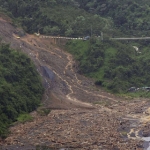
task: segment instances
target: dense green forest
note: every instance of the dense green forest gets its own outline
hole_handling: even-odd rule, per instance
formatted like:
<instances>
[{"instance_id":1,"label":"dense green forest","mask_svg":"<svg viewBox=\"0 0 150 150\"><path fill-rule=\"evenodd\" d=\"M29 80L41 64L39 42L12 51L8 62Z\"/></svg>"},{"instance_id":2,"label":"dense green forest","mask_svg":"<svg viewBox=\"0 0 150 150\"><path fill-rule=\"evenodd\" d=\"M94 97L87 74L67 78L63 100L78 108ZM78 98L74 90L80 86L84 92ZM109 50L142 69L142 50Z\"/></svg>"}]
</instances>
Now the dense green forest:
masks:
<instances>
[{"instance_id":1,"label":"dense green forest","mask_svg":"<svg viewBox=\"0 0 150 150\"><path fill-rule=\"evenodd\" d=\"M68 51L74 55L76 60L79 62L79 72L86 75L96 79L96 85L100 85L113 92L118 93L126 93L129 88L132 87L137 87L139 88L144 87L148 87L150 84L150 45L148 41L139 42L135 43L131 42L122 42L106 40L102 41L98 39L94 38L91 38L90 41L71 41L67 43L67 47ZM148 93L144 93L143 96L150 96L149 91ZM138 52L133 46L135 46L135 45L139 48Z\"/></svg>"},{"instance_id":2,"label":"dense green forest","mask_svg":"<svg viewBox=\"0 0 150 150\"><path fill-rule=\"evenodd\" d=\"M4 0L0 0L0 2L1 10L9 12L9 15L14 18L15 22L24 28L24 30L30 33L38 32L38 31L43 34L51 35L76 36L74 37L90 35L91 33L91 28L94 29L92 34L100 35L101 31L109 30L112 32L111 30L113 26L113 22L112 20L108 18L104 18L99 15L96 14L94 15L90 13L85 11L84 9L80 9L78 3L72 0L39 0L26 0L14 1L10 0L6 1Z\"/></svg>"},{"instance_id":3,"label":"dense green forest","mask_svg":"<svg viewBox=\"0 0 150 150\"><path fill-rule=\"evenodd\" d=\"M17 117L21 114L27 113L31 111L36 109L36 108L40 103L43 93L43 88L41 83L41 79L36 70L35 67L29 58L24 54L20 52L9 48L9 45L3 44L1 44L0 47L0 137L5 137L8 131L7 130L8 126L13 122L16 121Z\"/></svg>"},{"instance_id":4,"label":"dense green forest","mask_svg":"<svg viewBox=\"0 0 150 150\"><path fill-rule=\"evenodd\" d=\"M87 11L87 12L99 15L102 17L106 17L114 21L114 28L116 28L125 33L125 34L137 36L149 36L150 34L150 30L149 32L150 26L150 17L149 19L150 11L150 1L146 0L121 0L123 1L115 0L99 0L75 0L80 4L80 8L81 8Z\"/></svg>"},{"instance_id":5,"label":"dense green forest","mask_svg":"<svg viewBox=\"0 0 150 150\"><path fill-rule=\"evenodd\" d=\"M14 1L10 0L4 1L6 0L0 0L0 8L1 10L9 12L9 16L10 15L15 18L15 22L19 24L24 28L27 32L32 33L40 31L40 33L51 35L79 36L83 36L90 35L92 30L93 34L100 35L101 31L110 36L119 36L121 31L127 35L138 36L148 36L150 33L149 31L150 27L150 17L149 19L150 11L150 2L147 0L121 0L123 1L115 0L100 0L102 1L96 0L37 0L18 0Z\"/></svg>"}]
</instances>

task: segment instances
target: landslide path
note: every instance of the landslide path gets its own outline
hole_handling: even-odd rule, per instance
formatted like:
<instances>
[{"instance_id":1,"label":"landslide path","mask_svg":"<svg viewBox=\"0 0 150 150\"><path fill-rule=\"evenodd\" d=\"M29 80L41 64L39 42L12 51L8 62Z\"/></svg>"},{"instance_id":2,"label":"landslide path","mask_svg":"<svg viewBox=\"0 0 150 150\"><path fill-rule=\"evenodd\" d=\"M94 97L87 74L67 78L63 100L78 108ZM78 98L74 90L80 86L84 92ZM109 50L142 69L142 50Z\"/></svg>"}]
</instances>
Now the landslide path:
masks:
<instances>
[{"instance_id":1,"label":"landslide path","mask_svg":"<svg viewBox=\"0 0 150 150\"><path fill-rule=\"evenodd\" d=\"M27 54L33 61L38 71L42 78L43 84L45 91L42 102L44 108L50 108L52 111L46 116L41 116L35 111L30 114L34 117L33 121L22 124L18 124L10 128L11 133L8 138L0 142L2 149L9 149L13 150L20 149L35 149L35 146L46 146L58 149L63 148L70 148L82 150L83 149L98 150L113 150L117 149L122 150L129 150L139 148L139 142L132 139L123 138L124 134L130 133L129 122L121 118L125 118L138 107L143 107L148 102L139 101L130 103L121 99L94 86L94 81L79 74L77 72L75 67L76 63L72 56L59 47L50 43L49 39L42 39L34 35L30 35L26 34L18 38L19 35L22 31L1 18L0 21L0 35L2 38L4 43L9 43L12 48L20 50ZM125 125L125 128L121 126L123 121Z\"/></svg>"},{"instance_id":2,"label":"landslide path","mask_svg":"<svg viewBox=\"0 0 150 150\"><path fill-rule=\"evenodd\" d=\"M49 39L42 39L33 35L29 35L27 34L23 36L19 39L17 38L20 31L19 29L15 29L11 24L1 19L0 21L1 25L1 35L3 39L3 42L10 43L11 48L19 49L28 55L34 62L36 66L38 71L42 77L43 81L43 85L45 86L46 91L45 95L44 104L48 107L68 108L81 107L94 108L92 103L107 101L111 104L111 102L117 102L114 96L104 92L101 90L94 87L93 81L78 74L75 70L74 65L75 67L75 62L72 57L72 56L55 45L50 44ZM50 100L50 95L54 98Z\"/></svg>"}]
</instances>

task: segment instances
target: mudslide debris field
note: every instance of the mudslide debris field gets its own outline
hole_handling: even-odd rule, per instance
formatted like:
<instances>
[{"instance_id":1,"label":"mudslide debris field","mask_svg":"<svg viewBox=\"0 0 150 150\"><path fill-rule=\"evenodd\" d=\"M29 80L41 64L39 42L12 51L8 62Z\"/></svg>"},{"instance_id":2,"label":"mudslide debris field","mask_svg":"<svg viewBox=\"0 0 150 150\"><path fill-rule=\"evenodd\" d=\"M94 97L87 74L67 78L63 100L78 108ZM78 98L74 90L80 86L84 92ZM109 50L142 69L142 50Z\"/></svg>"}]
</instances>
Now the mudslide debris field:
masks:
<instances>
[{"instance_id":1,"label":"mudslide debris field","mask_svg":"<svg viewBox=\"0 0 150 150\"><path fill-rule=\"evenodd\" d=\"M49 39L40 38L34 35L26 34L19 38L17 38L17 34L20 30L11 25L12 24L1 18L0 21L0 33L4 43L9 43L12 48L20 50L28 55L32 60L42 78L43 84L45 91L42 102L45 108L51 109L50 113L46 116L42 116L36 111L31 113L34 119L30 122L27 122L23 124L19 123L11 127L10 128L11 134L4 140L0 140L0 148L3 150L7 149L10 150L14 150L18 149L27 150L34 149L39 146L45 146L57 149L65 148L79 150L143 150L145 145L146 148L148 143L144 144L143 136L149 136L150 119L149 112L150 102L144 99L126 100L104 91L100 88L98 88L94 85L94 81L79 74L76 69L76 63L72 55L63 50L62 48L50 43Z\"/></svg>"}]
</instances>

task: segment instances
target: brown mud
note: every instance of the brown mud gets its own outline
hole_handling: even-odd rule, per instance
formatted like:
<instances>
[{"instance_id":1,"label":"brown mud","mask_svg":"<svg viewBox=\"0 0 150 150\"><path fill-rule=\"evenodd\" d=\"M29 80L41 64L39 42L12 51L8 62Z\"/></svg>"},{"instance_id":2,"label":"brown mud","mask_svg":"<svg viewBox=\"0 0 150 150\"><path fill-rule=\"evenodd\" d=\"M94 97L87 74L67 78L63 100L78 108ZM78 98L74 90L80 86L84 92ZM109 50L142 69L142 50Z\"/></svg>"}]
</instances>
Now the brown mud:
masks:
<instances>
[{"instance_id":1,"label":"brown mud","mask_svg":"<svg viewBox=\"0 0 150 150\"><path fill-rule=\"evenodd\" d=\"M149 133L150 121L149 100L145 99L126 100L104 91L100 88L97 88L94 84L94 80L90 79L78 74L75 61L72 56L61 48L54 44L50 43L49 39L40 38L34 35L25 34L18 38L21 29L14 27L10 22L6 21L1 18L0 21L0 34L3 43L9 43L12 48L19 50L27 54L32 60L42 78L43 84L45 88L45 93L42 100L43 108L51 109L51 112L46 116L42 116L36 111L31 113L34 119L30 122L27 122L23 124L19 123L11 127L10 128L11 134L4 140L0 140L0 148L4 149L13 150L20 149L24 150L35 149L36 146L43 146L52 147L56 149L66 148L83 150L143 150L143 140L135 133L142 131L145 135Z\"/></svg>"}]
</instances>

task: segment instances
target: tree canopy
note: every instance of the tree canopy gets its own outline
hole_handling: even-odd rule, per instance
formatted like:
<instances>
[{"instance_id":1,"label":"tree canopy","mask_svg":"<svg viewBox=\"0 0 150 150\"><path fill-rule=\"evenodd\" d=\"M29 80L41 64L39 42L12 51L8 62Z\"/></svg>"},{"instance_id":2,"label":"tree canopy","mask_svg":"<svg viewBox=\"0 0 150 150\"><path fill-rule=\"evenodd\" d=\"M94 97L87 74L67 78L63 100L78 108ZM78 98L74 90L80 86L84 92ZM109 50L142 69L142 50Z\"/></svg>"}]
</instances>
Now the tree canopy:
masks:
<instances>
[{"instance_id":1,"label":"tree canopy","mask_svg":"<svg viewBox=\"0 0 150 150\"><path fill-rule=\"evenodd\" d=\"M87 0L81 1L83 0L77 0L78 3L80 3L80 8L81 8L87 11L87 12L100 15L102 17L108 17L112 19L114 23L114 28L117 28L126 34L130 35L139 36L137 35L143 36L141 35L145 36L149 35L150 24L150 20L149 16L150 12L150 1L146 0L124 0L120 1L116 0L99 0Z\"/></svg>"},{"instance_id":2,"label":"tree canopy","mask_svg":"<svg viewBox=\"0 0 150 150\"><path fill-rule=\"evenodd\" d=\"M9 124L16 120L16 119L19 115L20 114L27 112L27 113L33 111L40 103L43 94L43 90L44 90L42 86L41 79L38 74L35 68L35 67L29 58L24 54L18 51L9 48L9 45L3 44L1 45L0 46L0 115L1 113L0 122L0 135L1 137L5 137Z\"/></svg>"},{"instance_id":3,"label":"tree canopy","mask_svg":"<svg viewBox=\"0 0 150 150\"><path fill-rule=\"evenodd\" d=\"M7 2L3 0L0 0L0 4L1 8L7 10L7 11L12 13L12 15L15 19L16 22L22 26L25 30L26 31L30 33L38 32L38 31L43 34L51 35L76 36L81 36L90 35L91 33L91 25L94 30L93 31L95 34L100 35L101 31L102 30L107 28L108 30L113 24L112 20L108 18L104 18L99 15L94 15L85 11L84 9L80 9L77 4L74 0L70 1L71 0L44 0L46 1L38 0L34 0L16 1L8 0Z\"/></svg>"},{"instance_id":4,"label":"tree canopy","mask_svg":"<svg viewBox=\"0 0 150 150\"><path fill-rule=\"evenodd\" d=\"M126 34L134 36L145 36L149 35L150 24L150 20L149 16L150 12L150 2L147 0L124 0L120 1L116 0L100 0L102 1L96 0L37 0L18 0L14 1L10 0L6 1L4 0L0 0L0 9L6 10L8 12L12 14L18 24L20 24L27 32L32 33L40 31L40 33L50 35L81 36L90 35L91 27L92 26L94 34L100 35L101 31L105 31L105 34L116 36L120 33L117 32L120 31Z\"/></svg>"},{"instance_id":5,"label":"tree canopy","mask_svg":"<svg viewBox=\"0 0 150 150\"><path fill-rule=\"evenodd\" d=\"M67 50L75 56L75 58L79 63L79 72L88 76L96 79L96 84L98 84L104 87L113 92L120 93L126 93L129 88L132 87L139 87L137 88L145 87L149 87L150 83L150 68L149 70L150 62L150 54L149 49L150 47L149 42L140 42L136 43L129 42L131 43L125 42L120 42L108 40L101 41L96 38L93 38L89 40L91 41L71 41L67 43ZM133 48L133 44L138 46L140 51L136 51L134 47Z\"/></svg>"}]
</instances>

